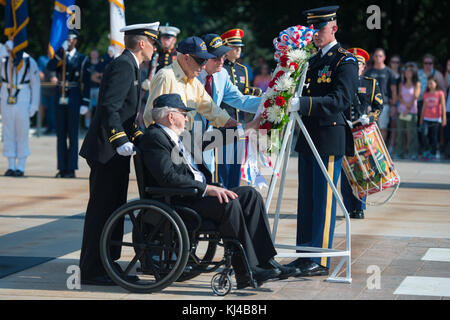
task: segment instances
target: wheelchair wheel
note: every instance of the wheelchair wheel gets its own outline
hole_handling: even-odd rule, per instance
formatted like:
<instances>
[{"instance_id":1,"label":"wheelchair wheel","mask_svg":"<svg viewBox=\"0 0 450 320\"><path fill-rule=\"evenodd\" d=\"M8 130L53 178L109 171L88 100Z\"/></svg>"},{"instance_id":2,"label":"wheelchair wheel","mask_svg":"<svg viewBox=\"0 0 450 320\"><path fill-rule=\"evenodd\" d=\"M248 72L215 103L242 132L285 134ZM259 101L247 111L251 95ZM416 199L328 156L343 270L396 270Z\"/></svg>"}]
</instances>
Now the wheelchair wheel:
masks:
<instances>
[{"instance_id":1,"label":"wheelchair wheel","mask_svg":"<svg viewBox=\"0 0 450 320\"><path fill-rule=\"evenodd\" d=\"M114 282L129 291L139 293L148 293L160 291L178 279L187 264L190 247L188 233L182 220L174 210L165 204L157 201L147 200L136 200L120 207L108 219L103 230L100 242L100 251L102 262L108 274ZM132 229L133 235L128 234L122 239L118 239L114 235L117 229L123 227L122 222L127 230Z\"/></svg>"},{"instance_id":2,"label":"wheelchair wheel","mask_svg":"<svg viewBox=\"0 0 450 320\"><path fill-rule=\"evenodd\" d=\"M215 255L217 247L217 241L213 240L209 241L204 255L199 257L199 254L196 252L200 250L198 247L189 254L193 255L201 264L198 266L192 257L189 258L187 265L191 270L183 272L177 281L177 282L181 282L193 279L202 273L209 272L215 269L213 268L209 268L208 262L212 261Z\"/></svg>"},{"instance_id":3,"label":"wheelchair wheel","mask_svg":"<svg viewBox=\"0 0 450 320\"><path fill-rule=\"evenodd\" d=\"M227 273L218 273L212 278L211 283L211 287L214 293L219 296L224 296L228 294L231 291L232 287L232 283L231 276Z\"/></svg>"}]
</instances>

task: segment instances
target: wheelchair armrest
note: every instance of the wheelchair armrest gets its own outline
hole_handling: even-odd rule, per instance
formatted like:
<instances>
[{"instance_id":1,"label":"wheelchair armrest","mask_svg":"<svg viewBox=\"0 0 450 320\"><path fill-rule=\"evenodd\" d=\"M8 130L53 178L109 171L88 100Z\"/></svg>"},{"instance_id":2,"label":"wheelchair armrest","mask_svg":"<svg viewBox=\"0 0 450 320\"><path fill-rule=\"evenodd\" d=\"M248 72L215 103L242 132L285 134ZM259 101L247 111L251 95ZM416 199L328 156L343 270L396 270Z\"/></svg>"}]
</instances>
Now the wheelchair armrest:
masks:
<instances>
[{"instance_id":1,"label":"wheelchair armrest","mask_svg":"<svg viewBox=\"0 0 450 320\"><path fill-rule=\"evenodd\" d=\"M145 187L145 192L150 195L157 196L166 196L170 197L175 196L195 196L199 193L197 188L172 188L150 187Z\"/></svg>"}]
</instances>

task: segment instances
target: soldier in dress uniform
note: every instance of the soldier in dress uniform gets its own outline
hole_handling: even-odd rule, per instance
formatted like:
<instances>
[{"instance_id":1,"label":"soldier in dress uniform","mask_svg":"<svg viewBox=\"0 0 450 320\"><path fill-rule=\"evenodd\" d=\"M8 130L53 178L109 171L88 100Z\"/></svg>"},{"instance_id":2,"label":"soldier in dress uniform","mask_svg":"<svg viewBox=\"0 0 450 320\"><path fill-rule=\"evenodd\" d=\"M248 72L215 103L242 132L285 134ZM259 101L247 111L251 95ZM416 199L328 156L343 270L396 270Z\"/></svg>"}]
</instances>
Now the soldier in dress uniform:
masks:
<instances>
[{"instance_id":1,"label":"soldier in dress uniform","mask_svg":"<svg viewBox=\"0 0 450 320\"><path fill-rule=\"evenodd\" d=\"M354 145L351 130L344 116L344 112L351 104L358 87L358 69L356 57L341 47L335 37L338 27L336 21L336 13L339 6L331 6L305 11L307 18L307 25L313 24L317 31L313 38L314 43L319 49L318 53L310 58L306 79L301 97L292 99L292 110L298 110L326 169L335 186L341 172L342 156L354 154ZM300 132L295 149L299 152L298 169L299 181L297 223L297 246L317 247L328 249L332 247L336 214L336 200L328 183L303 134ZM300 276L328 275L329 258L322 258L299 258L288 264L301 269Z\"/></svg>"},{"instance_id":2,"label":"soldier in dress uniform","mask_svg":"<svg viewBox=\"0 0 450 320\"><path fill-rule=\"evenodd\" d=\"M30 153L29 146L29 135L30 119L38 110L40 98L40 85L39 70L36 61L24 51L23 56L23 61L22 66L18 69L13 53L13 40L8 40L0 54L0 75L1 79L0 102L3 130L2 134L4 143L3 154L8 160L8 169L3 175L10 176L20 177L24 176L26 160Z\"/></svg>"},{"instance_id":3,"label":"soldier in dress uniform","mask_svg":"<svg viewBox=\"0 0 450 320\"><path fill-rule=\"evenodd\" d=\"M175 46L177 41L177 36L181 31L176 27L170 26L167 24L164 26L160 26L159 30L160 34L161 47L158 49L157 53L153 56L157 58L157 64L156 68L155 73L165 66L169 65L176 59L177 53Z\"/></svg>"},{"instance_id":4,"label":"soldier in dress uniform","mask_svg":"<svg viewBox=\"0 0 450 320\"><path fill-rule=\"evenodd\" d=\"M105 223L109 217L115 210L126 202L130 168L130 158L134 151L134 145L142 134L136 122L141 90L139 68L143 61L150 61L155 50L158 39L158 30L159 22L154 23L131 25L121 29L125 34L124 40L126 48L121 55L108 64L103 75L99 91L99 101L94 118L81 147L80 155L86 159L91 171L89 178L90 196L85 219L82 248L80 258L81 282L85 284L110 285L115 283L107 276L100 259L99 241ZM122 242L123 230L123 224L119 224L114 233L114 240ZM120 248L110 253L115 261L120 258Z\"/></svg>"},{"instance_id":5,"label":"soldier in dress uniform","mask_svg":"<svg viewBox=\"0 0 450 320\"><path fill-rule=\"evenodd\" d=\"M350 107L345 113L346 117L351 123L353 127L364 125L377 120L383 108L383 100L381 90L376 79L365 76L363 74L370 57L368 53L364 49L358 48L352 48L347 50L354 55L358 61L358 66L359 84L357 92ZM364 219L365 202L365 198L360 200L353 195L351 187L345 174L342 168L341 179L341 192L344 204L351 218L360 219Z\"/></svg>"},{"instance_id":6,"label":"soldier in dress uniform","mask_svg":"<svg viewBox=\"0 0 450 320\"><path fill-rule=\"evenodd\" d=\"M50 72L51 82L57 84L57 104L55 108L55 115L57 139L57 166L58 172L55 178L75 178L75 172L78 168L78 138L80 111L81 106L88 107L90 99L88 95L83 96L82 93L81 83L83 78L82 73L84 65L88 60L88 57L78 52L76 47L80 33L74 29L69 31L67 42L61 48L50 61L47 66Z\"/></svg>"},{"instance_id":7,"label":"soldier in dress uniform","mask_svg":"<svg viewBox=\"0 0 450 320\"><path fill-rule=\"evenodd\" d=\"M249 86L248 71L245 66L237 62L237 61L241 55L242 48L244 45L242 39L244 35L244 31L241 29L232 29L222 34L221 37L224 44L232 49L226 55L226 59L224 63L224 67L227 71L233 84L237 86L243 95L248 95L261 96L262 92L259 88ZM237 121L244 121L244 117L245 113L234 108L225 103L221 103L221 107L227 110L230 115Z\"/></svg>"}]
</instances>

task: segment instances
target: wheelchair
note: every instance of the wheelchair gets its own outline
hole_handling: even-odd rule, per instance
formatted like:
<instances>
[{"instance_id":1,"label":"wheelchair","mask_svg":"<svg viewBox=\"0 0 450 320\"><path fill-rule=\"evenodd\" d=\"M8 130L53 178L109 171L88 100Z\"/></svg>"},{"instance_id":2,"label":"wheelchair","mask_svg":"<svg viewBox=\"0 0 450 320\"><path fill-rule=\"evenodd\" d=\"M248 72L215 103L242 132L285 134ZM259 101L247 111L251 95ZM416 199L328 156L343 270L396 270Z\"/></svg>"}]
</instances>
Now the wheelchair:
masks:
<instances>
[{"instance_id":1,"label":"wheelchair","mask_svg":"<svg viewBox=\"0 0 450 320\"><path fill-rule=\"evenodd\" d=\"M257 288L258 285L250 269L245 251L238 240L221 238L214 222L207 220L203 220L199 214L190 208L173 203L173 198L185 198L197 196L198 190L194 188L164 188L147 186L145 182L146 173L141 154L138 149L133 158L135 167L140 199L128 202L117 209L108 219L103 229L100 241L100 253L102 262L107 273L116 284L131 292L140 293L151 293L160 291L169 286L176 281L180 282L192 279L203 273L209 273L218 272L212 277L211 284L212 291L219 296L224 296L232 290L232 282L231 278L233 271L231 264L232 256L237 253L244 260L251 287ZM214 261L217 247L224 247L224 256L218 261ZM118 239L115 234L119 228L125 229L123 239ZM199 247L200 242L205 242L206 250L199 251ZM125 234L127 230L131 230L131 234Z\"/></svg>"}]
</instances>

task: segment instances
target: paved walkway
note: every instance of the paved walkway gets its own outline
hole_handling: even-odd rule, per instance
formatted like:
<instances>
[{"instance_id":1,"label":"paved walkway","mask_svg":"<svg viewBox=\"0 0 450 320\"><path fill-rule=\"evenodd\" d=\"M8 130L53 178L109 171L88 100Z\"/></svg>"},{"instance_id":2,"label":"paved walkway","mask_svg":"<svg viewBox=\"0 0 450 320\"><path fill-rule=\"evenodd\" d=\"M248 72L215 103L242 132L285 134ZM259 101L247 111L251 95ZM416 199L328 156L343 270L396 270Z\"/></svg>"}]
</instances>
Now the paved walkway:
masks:
<instances>
[{"instance_id":1,"label":"paved walkway","mask_svg":"<svg viewBox=\"0 0 450 320\"><path fill-rule=\"evenodd\" d=\"M0 202L0 299L200 299L209 300L254 299L264 300L291 299L450 299L450 163L396 162L403 184L392 201L382 206L368 208L365 220L351 220L352 284L324 282L325 277L309 278L299 278L267 283L261 288L235 291L225 297L214 296L210 288L211 273L186 282L173 284L161 292L153 294L132 294L119 287L84 286L80 289L69 290L67 280L71 275L70 266L78 264L85 210L88 198L88 167L82 158L76 179L55 179L56 169L56 137L31 138L31 156L28 162L25 179L0 176L1 197ZM297 158L291 157L282 208L282 216L277 235L277 243L294 244L296 223ZM339 210L335 235L334 248L345 249L345 219ZM133 173L129 191L129 199L139 197ZM6 161L3 157L0 166L0 173L6 172ZM340 258L332 258L332 271ZM276 196L269 211L274 212ZM289 262L291 258L282 258L281 262Z\"/></svg>"}]
</instances>

